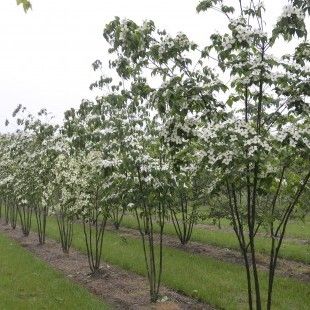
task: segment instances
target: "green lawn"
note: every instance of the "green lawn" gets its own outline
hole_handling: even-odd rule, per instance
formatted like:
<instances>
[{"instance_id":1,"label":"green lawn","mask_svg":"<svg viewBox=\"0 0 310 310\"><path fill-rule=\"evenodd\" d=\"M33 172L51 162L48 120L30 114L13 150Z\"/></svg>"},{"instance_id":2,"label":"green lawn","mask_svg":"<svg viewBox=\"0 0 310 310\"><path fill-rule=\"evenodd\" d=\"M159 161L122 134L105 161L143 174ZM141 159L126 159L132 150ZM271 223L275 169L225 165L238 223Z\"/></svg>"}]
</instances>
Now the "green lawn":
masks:
<instances>
[{"instance_id":1,"label":"green lawn","mask_svg":"<svg viewBox=\"0 0 310 310\"><path fill-rule=\"evenodd\" d=\"M242 266L218 261L214 259L198 255L189 254L180 250L164 248L164 268L163 283L172 288L190 295L197 290L197 296L202 300L220 308L231 309L247 309L247 296L244 270ZM104 240L104 248L103 259L109 263L114 264L142 275L146 275L144 264L141 241L133 238L122 238L116 233L107 231ZM294 309L308 309L308 303L310 296L310 286L306 284L292 279L281 277L277 277L275 282L274 299L274 305L273 309L285 309L289 310ZM81 224L74 224L74 231L73 246L81 251L85 252L85 244ZM53 218L48 218L47 233L50 238L58 239L58 231L56 223ZM263 281L263 292L266 288L267 278L265 273L261 273L261 277Z\"/></svg>"},{"instance_id":2,"label":"green lawn","mask_svg":"<svg viewBox=\"0 0 310 310\"><path fill-rule=\"evenodd\" d=\"M286 232L288 237L299 238L299 239L310 240L310 217L306 217L306 219L304 222L300 220L299 221L295 220L294 220L290 223L287 226L287 232Z\"/></svg>"},{"instance_id":3,"label":"green lawn","mask_svg":"<svg viewBox=\"0 0 310 310\"><path fill-rule=\"evenodd\" d=\"M310 216L306 216L305 220L304 221L296 219L289 221L286 231L286 236L288 237L306 240L310 240ZM221 222L221 226L224 228L230 228L231 230L231 227L228 220L222 218ZM207 219L201 222L203 224L207 224L212 225L212 221L211 219ZM264 228L261 228L259 232L264 233L265 232Z\"/></svg>"},{"instance_id":4,"label":"green lawn","mask_svg":"<svg viewBox=\"0 0 310 310\"><path fill-rule=\"evenodd\" d=\"M107 309L109 308L83 288L67 279L60 273L56 271L24 249L15 242L0 234L0 309L16 309L20 310L29 309Z\"/></svg>"},{"instance_id":5,"label":"green lawn","mask_svg":"<svg viewBox=\"0 0 310 310\"><path fill-rule=\"evenodd\" d=\"M212 230L205 228L198 227L194 227L192 239L190 240L211 245L233 249L239 249L238 241L235 236L234 232L231 232L223 230ZM301 244L292 240L285 240L280 251L279 256L285 258L303 262L310 263L310 245ZM262 237L257 237L256 242L257 247L258 251L264 254L269 253L270 243L269 239ZM137 229L137 224L136 219L132 216L126 216L123 220L122 225L129 228ZM175 230L172 224L166 222L164 232L167 234L172 235L176 235ZM155 230L159 231L159 227L155 225Z\"/></svg>"}]
</instances>

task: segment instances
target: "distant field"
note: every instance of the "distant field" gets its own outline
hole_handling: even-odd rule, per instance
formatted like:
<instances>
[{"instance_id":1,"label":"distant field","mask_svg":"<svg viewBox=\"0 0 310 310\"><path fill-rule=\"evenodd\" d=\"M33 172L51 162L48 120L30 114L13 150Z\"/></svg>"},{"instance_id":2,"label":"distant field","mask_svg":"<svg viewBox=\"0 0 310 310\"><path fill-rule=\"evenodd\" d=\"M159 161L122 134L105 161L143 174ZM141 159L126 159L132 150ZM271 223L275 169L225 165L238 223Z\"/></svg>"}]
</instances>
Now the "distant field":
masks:
<instances>
[{"instance_id":1,"label":"distant field","mask_svg":"<svg viewBox=\"0 0 310 310\"><path fill-rule=\"evenodd\" d=\"M308 216L303 220L299 219L294 219L289 222L287 226L286 233L286 237L293 238L301 239L310 240L310 216ZM231 227L228 220L222 219L221 222L221 226L224 228L231 228ZM203 224L207 224L212 225L212 220L208 219L205 220L200 222ZM259 232L264 233L265 232L264 228L261 228Z\"/></svg>"}]
</instances>

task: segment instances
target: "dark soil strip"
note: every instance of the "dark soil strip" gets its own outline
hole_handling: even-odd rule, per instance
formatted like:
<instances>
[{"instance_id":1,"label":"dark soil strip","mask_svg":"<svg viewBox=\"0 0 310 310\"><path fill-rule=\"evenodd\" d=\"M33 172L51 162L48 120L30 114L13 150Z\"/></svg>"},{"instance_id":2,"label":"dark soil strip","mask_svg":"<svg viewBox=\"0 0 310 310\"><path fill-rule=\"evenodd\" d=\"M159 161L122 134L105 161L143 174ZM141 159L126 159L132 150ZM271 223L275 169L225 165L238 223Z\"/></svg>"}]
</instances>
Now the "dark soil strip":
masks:
<instances>
[{"instance_id":1,"label":"dark soil strip","mask_svg":"<svg viewBox=\"0 0 310 310\"><path fill-rule=\"evenodd\" d=\"M63 254L61 250L60 244L49 238L44 246L38 245L37 235L32 231L28 237L23 237L20 229L13 230L7 225L0 221L0 233L3 233L16 241L25 248L35 254L36 256L45 261L51 266L59 270L69 278L85 287L94 294L101 298L114 309L155 309L166 310L189 309L198 309L215 310L211 306L201 303L167 288L162 287L161 291L162 295L167 297L167 301L151 304L149 300L148 283L146 278L105 263L102 264L102 274L95 276L90 275L87 259L87 256L78 251L72 249L69 255Z\"/></svg>"},{"instance_id":2,"label":"dark soil strip","mask_svg":"<svg viewBox=\"0 0 310 310\"><path fill-rule=\"evenodd\" d=\"M182 250L190 253L203 255L214 258L221 261L239 264L243 264L243 260L242 257L238 251L214 246L192 241L185 245L181 245L177 237L169 235L164 235L163 240L163 244L166 246ZM310 282L310 265L300 262L293 261L279 258L277 268L277 274L297 279L306 282ZM140 234L139 231L130 228L120 227L118 231L120 235L126 238L126 236L131 237L139 238ZM263 271L267 271L269 262L267 256L261 254L257 254L257 261L259 265L259 269ZM117 231L110 225L106 228L111 231Z\"/></svg>"}]
</instances>

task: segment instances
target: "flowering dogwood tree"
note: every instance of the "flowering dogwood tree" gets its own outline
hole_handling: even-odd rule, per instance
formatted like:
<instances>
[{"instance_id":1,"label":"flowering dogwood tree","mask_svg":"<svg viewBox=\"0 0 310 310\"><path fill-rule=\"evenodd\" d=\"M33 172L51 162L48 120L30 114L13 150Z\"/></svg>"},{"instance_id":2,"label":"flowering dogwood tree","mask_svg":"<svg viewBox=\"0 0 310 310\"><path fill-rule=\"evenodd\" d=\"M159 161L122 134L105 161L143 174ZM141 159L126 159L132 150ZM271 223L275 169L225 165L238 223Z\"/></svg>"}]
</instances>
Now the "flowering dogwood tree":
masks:
<instances>
[{"instance_id":1,"label":"flowering dogwood tree","mask_svg":"<svg viewBox=\"0 0 310 310\"><path fill-rule=\"evenodd\" d=\"M173 173L178 174L180 189L174 191L174 202L169 205L170 214L181 243L186 244L190 238L194 224L199 216L197 205L193 199L193 190L194 182L187 183L186 187L192 187L185 191L183 177L191 179L195 173L195 164L185 159L193 152L196 136L192 134L201 120L208 121L213 117L221 117L222 103L215 100L214 93L225 90L226 86L218 80L213 71L196 57L199 52L195 43L190 41L185 34L179 33L173 38L164 31L156 30L154 23L146 20L141 27L131 20L117 18L106 26L104 33L105 38L111 46L109 51L115 58L110 61L110 66L115 69L122 79L128 82L132 81L132 96L137 99L140 94L136 91L144 90L143 99L147 101L146 105L154 118L161 124L161 132L160 137L162 146L169 154L173 168ZM163 82L158 86L154 83L152 76Z\"/></svg>"},{"instance_id":2,"label":"flowering dogwood tree","mask_svg":"<svg viewBox=\"0 0 310 310\"><path fill-rule=\"evenodd\" d=\"M0 140L0 174L1 172L0 195L0 217L2 217L2 208L4 205L4 219L7 225L10 221L13 229L15 229L16 225L17 211L17 207L14 200L13 190L14 186L14 167L15 169L14 163L11 158L9 150L14 140L15 136L12 134L7 134L5 135L1 135Z\"/></svg>"},{"instance_id":3,"label":"flowering dogwood tree","mask_svg":"<svg viewBox=\"0 0 310 310\"><path fill-rule=\"evenodd\" d=\"M76 216L76 210L80 201L79 199L81 195L80 190L80 169L79 162L76 157L71 156L69 143L63 138L60 136L54 146L54 150L58 154L54 161L54 165L51 171L53 177L46 187L44 194L44 204L49 205L49 213L56 216L60 237L61 245L63 252L68 254L71 246L73 235L73 221Z\"/></svg>"},{"instance_id":4,"label":"flowering dogwood tree","mask_svg":"<svg viewBox=\"0 0 310 310\"><path fill-rule=\"evenodd\" d=\"M11 197L9 201L9 205L12 213L13 208L17 207L17 211L19 215L20 219L21 226L24 236L28 236L30 232L31 227L33 207L31 199L33 191L33 185L31 180L34 172L28 164L31 159L31 153L27 148L31 142L31 138L24 133L19 133L14 136L13 142L10 148L10 156L13 162L13 170L11 170L12 176L11 182L14 183L9 187L13 190L10 193Z\"/></svg>"},{"instance_id":5,"label":"flowering dogwood tree","mask_svg":"<svg viewBox=\"0 0 310 310\"><path fill-rule=\"evenodd\" d=\"M305 190L310 177L309 146L309 57L310 45L305 40L307 32L305 24L305 15L310 13L310 8L305 1L288 1L271 32L265 31L264 8L262 1L239 1L239 7L228 6L225 1L201 1L197 8L198 12L212 9L221 12L227 17L228 32L222 34L216 33L211 36L212 44L203 50L202 57L216 57L219 68L230 73L231 81L227 84L229 91L226 103L231 109L226 121L212 123L199 130L201 144L205 154L202 162L213 172L214 182L211 191L215 191L222 186L230 208L230 218L244 258L248 282L249 309L252 309L255 302L257 310L262 308L260 284L257 268L255 238L261 224L268 228L271 241L267 309L271 309L273 284L278 255L281 247L287 224ZM295 38L295 49L291 54L276 56L272 53L281 37L288 42ZM252 282L254 285L255 296L253 299Z\"/></svg>"},{"instance_id":6,"label":"flowering dogwood tree","mask_svg":"<svg viewBox=\"0 0 310 310\"><path fill-rule=\"evenodd\" d=\"M17 143L13 150L13 154L18 162L19 166L16 172L18 176L16 181L19 186L16 187L18 197L26 195L22 200L21 205L22 212L20 212L21 218L25 218L23 214L28 214L26 219L21 220L22 223L29 223L28 227L30 230L31 216L32 212L24 213L25 207L30 210L34 210L36 220L39 243L43 244L45 240L46 223L48 214L48 206L45 201L44 197L46 188L52 178L51 171L57 154L55 152L53 148L54 142L54 137L57 127L50 124L50 120L47 111L43 109L35 116L29 114L24 116L26 109L19 105L12 115L16 117L17 123L23 129L20 132L19 139L16 140Z\"/></svg>"},{"instance_id":7,"label":"flowering dogwood tree","mask_svg":"<svg viewBox=\"0 0 310 310\"><path fill-rule=\"evenodd\" d=\"M199 61L195 63L189 56L190 51L197 51L197 45L189 41L186 35L180 33L173 39L164 31L156 31L153 21L145 21L141 27L130 20L121 20L117 18L106 26L104 36L111 47L109 51L114 57L109 63L111 68L115 69L121 79L120 83L111 87L114 92L118 91L123 99L123 123L127 123L125 127L128 134L123 143L129 147L122 152L126 155L127 173L135 199L128 204L135 212L141 236L150 285L151 301L158 299L162 268L162 237L165 219L169 213L181 242L185 244L189 240L198 217L197 204L193 203L195 183L194 176L196 172L195 159L189 160L197 137L192 134L201 120L209 121L213 115L220 118L223 107L222 103L214 100L214 93L226 89L209 68ZM154 240L154 224L156 216L160 229L158 266L156 267ZM112 81L103 76L91 87L101 87ZM163 82L159 87L155 85L150 75L154 75ZM101 62L97 61L94 68L100 67ZM120 109L115 104L113 109Z\"/></svg>"},{"instance_id":8,"label":"flowering dogwood tree","mask_svg":"<svg viewBox=\"0 0 310 310\"><path fill-rule=\"evenodd\" d=\"M128 89L113 84L109 87L115 89L113 93L98 99L107 127L102 130L107 135L110 147L119 162L110 178L112 191L110 198L112 214L115 204L124 206L135 214L142 241L143 249L150 289L150 296L152 301L158 301L162 270L162 237L166 213L167 197L167 178L170 172L168 168L164 154L164 150L160 150L160 145L158 137L158 129L149 117L145 99L149 96L150 90L140 78L132 82ZM156 221L160 228L159 239L159 250L156 246L154 227ZM100 80L98 84L92 83L92 87L105 85ZM113 80L109 79L104 82L111 85ZM101 64L96 62L96 66Z\"/></svg>"},{"instance_id":9,"label":"flowering dogwood tree","mask_svg":"<svg viewBox=\"0 0 310 310\"><path fill-rule=\"evenodd\" d=\"M107 221L109 215L112 183L112 173L117 167L119 162L118 157L114 150L113 144L108 139L110 131L108 126L105 122L104 116L101 112L101 104L84 101L81 105L78 111L71 110L66 112L66 120L63 131L66 136L70 138L73 151L71 155L77 159L79 163L79 192L77 200L74 204L75 213L77 217L82 219L89 263L91 271L94 273L99 272L103 243L103 237Z\"/></svg>"},{"instance_id":10,"label":"flowering dogwood tree","mask_svg":"<svg viewBox=\"0 0 310 310\"><path fill-rule=\"evenodd\" d=\"M256 253L255 238L258 230L262 225L269 226L271 241L269 283L267 309L271 307L274 272L287 223L309 181L308 135L309 91L309 44L305 41L306 31L304 19L309 10L304 1L289 1L271 32L265 32L264 9L262 2L249 1L245 3L239 0L239 7L231 6L220 0L207 0L200 3L197 8L198 12L213 9L227 17L227 33L211 35L211 44L203 49L196 63L185 53L199 51L197 45L189 41L185 35L180 34L173 38L162 31L155 31L154 22L145 22L142 27L129 20L121 21L117 18L106 26L104 36L111 46L110 51L116 57L109 63L123 79L136 81L138 77L145 87L151 88L151 94L148 98L148 106L156 110L166 133L164 138L173 154L177 154L192 140L197 141L197 159L201 161L201 168L209 178L204 190L210 194L223 189L229 207L231 220L244 258L248 282L249 306L252 310L254 301L258 310L262 307L260 284L256 263ZM276 57L272 52L281 36L290 42L294 37L299 39L292 54ZM146 71L163 79L164 83L159 88L151 87ZM205 64L216 59L218 70L212 70ZM227 83L220 81L226 77L220 70L231 74L231 80ZM253 278L255 298L253 298L252 280Z\"/></svg>"}]
</instances>

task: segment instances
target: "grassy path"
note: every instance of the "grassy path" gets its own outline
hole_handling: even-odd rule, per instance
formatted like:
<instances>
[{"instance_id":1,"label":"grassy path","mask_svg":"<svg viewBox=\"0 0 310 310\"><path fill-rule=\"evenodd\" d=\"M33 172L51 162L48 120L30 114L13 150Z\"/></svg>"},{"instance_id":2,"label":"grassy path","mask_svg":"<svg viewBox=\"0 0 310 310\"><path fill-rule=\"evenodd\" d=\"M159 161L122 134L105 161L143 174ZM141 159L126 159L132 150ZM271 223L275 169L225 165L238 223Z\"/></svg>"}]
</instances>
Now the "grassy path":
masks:
<instances>
[{"instance_id":1,"label":"grassy path","mask_svg":"<svg viewBox=\"0 0 310 310\"><path fill-rule=\"evenodd\" d=\"M192 238L191 240L205 244L209 244L215 246L239 250L239 246L236 238L233 232L229 232L224 230L209 230L206 228L194 227ZM283 258L297 261L301 261L305 263L310 263L310 244L302 244L289 240L285 240L280 251L279 256ZM269 254L270 242L267 238L262 237L258 237L256 242L257 248L261 254ZM123 220L122 225L129 228L137 229L136 219L130 216L126 216ZM172 224L166 222L164 230L165 234L176 236L175 230ZM160 231L158 226L154 225L156 232Z\"/></svg>"},{"instance_id":2,"label":"grassy path","mask_svg":"<svg viewBox=\"0 0 310 310\"><path fill-rule=\"evenodd\" d=\"M30 253L15 242L0 234L0 309L50 309L85 309L100 310L109 308L91 294L85 289L67 279L60 273L56 271Z\"/></svg>"},{"instance_id":3,"label":"grassy path","mask_svg":"<svg viewBox=\"0 0 310 310\"><path fill-rule=\"evenodd\" d=\"M189 254L179 250L168 248L164 248L164 266L163 283L168 286L174 289L185 293L190 296L194 296L202 300L219 308L232 309L247 309L247 302L246 286L243 267L233 264L218 261L214 259L205 257L198 255ZM139 274L145 275L145 269L141 242L133 238L122 238L117 233L107 232L104 238L104 248L103 259L108 262ZM285 309L289 310L294 309L308 309L308 301L310 297L310 285L292 279L281 277L277 277L275 282L274 305L273 309ZM81 251L85 252L84 238L81 224L74 224L74 233L73 246ZM48 236L58 240L58 232L56 223L53 218L49 218L48 222L47 231ZM265 294L266 289L267 278L265 273L261 273L261 277L263 285L262 289ZM266 297L264 294L263 298L265 301Z\"/></svg>"},{"instance_id":4,"label":"grassy path","mask_svg":"<svg viewBox=\"0 0 310 310\"><path fill-rule=\"evenodd\" d=\"M289 222L287 226L286 232L286 236L289 238L293 238L305 240L309 240L310 238L310 216L306 216L304 220L300 220L294 219ZM229 224L229 220L225 219L221 219L221 226L225 229L229 229L232 231L231 225ZM211 219L207 219L201 222L201 224L203 224L212 225L212 221ZM262 228L259 230L261 233L265 233L264 228Z\"/></svg>"},{"instance_id":5,"label":"grassy path","mask_svg":"<svg viewBox=\"0 0 310 310\"><path fill-rule=\"evenodd\" d=\"M165 234L163 237L163 245L170 248L181 250L190 254L198 254L218 260L243 266L244 262L242 257L239 251L216 246L204 243L192 241L184 246L180 245L179 239L174 235ZM293 278L297 279L299 281L303 281L310 284L310 265L299 261L290 260L279 258L277 266L276 274L281 276ZM116 232L121 236L125 238L130 237L140 240L141 236L138 230L122 226L117 230L115 230L114 226L110 224L105 228L109 231ZM260 271L268 271L269 263L268 256L260 253L257 256L257 263ZM159 234L155 234L155 242L159 243Z\"/></svg>"}]
</instances>

